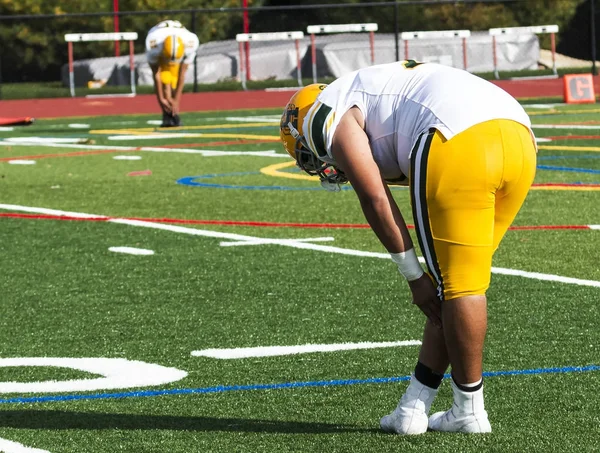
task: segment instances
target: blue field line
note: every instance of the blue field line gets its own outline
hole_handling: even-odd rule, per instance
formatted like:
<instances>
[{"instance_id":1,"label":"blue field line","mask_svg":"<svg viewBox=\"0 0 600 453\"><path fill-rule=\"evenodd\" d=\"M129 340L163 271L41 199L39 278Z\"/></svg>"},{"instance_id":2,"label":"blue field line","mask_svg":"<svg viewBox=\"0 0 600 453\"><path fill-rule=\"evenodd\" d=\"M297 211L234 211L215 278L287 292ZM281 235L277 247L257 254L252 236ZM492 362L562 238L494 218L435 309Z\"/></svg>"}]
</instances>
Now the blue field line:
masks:
<instances>
[{"instance_id":1,"label":"blue field line","mask_svg":"<svg viewBox=\"0 0 600 453\"><path fill-rule=\"evenodd\" d=\"M274 186L252 185L215 184L214 183L198 182L197 179L208 179L220 177L256 175L262 174L259 172L232 172L234 173L212 174L184 177L177 180L176 183L183 185L199 187L219 188L228 189L259 190L272 190L295 191L312 191L316 190L323 191L324 189L319 185L311 187L289 186L282 186L278 185ZM350 185L340 186L341 190L353 190Z\"/></svg>"},{"instance_id":2,"label":"blue field line","mask_svg":"<svg viewBox=\"0 0 600 453\"><path fill-rule=\"evenodd\" d=\"M558 166L538 165L537 168L543 170L563 171L568 172L589 173L596 174L600 174L600 170L582 168L562 167Z\"/></svg>"},{"instance_id":3,"label":"blue field line","mask_svg":"<svg viewBox=\"0 0 600 453\"><path fill-rule=\"evenodd\" d=\"M574 156L556 155L552 156L537 156L537 161L544 160L555 160L566 159L570 159L574 158ZM576 159L600 159L600 155L578 155L577 154Z\"/></svg>"},{"instance_id":4,"label":"blue field line","mask_svg":"<svg viewBox=\"0 0 600 453\"><path fill-rule=\"evenodd\" d=\"M372 384L382 384L409 381L412 376L398 376L394 377L359 379L350 379L278 383L270 384L257 384L222 386L217 386L200 388L178 389L149 390L113 393L74 395L60 395L29 397L20 397L4 399L0 399L0 404L13 404L56 402L87 400L135 398L172 395L207 394L222 393L236 391L269 390L307 388ZM600 366L596 365L580 366L560 367L484 372L483 377L511 376L553 374L577 373L596 371L600 371ZM445 374L445 379L450 378L450 374Z\"/></svg>"},{"instance_id":5,"label":"blue field line","mask_svg":"<svg viewBox=\"0 0 600 453\"><path fill-rule=\"evenodd\" d=\"M236 173L213 174L184 177L177 180L176 183L178 184L197 187L203 187L229 189L256 190L282 190L286 191L307 190L324 190L321 186L310 187L276 186L252 185L242 185L224 184L200 182L196 181L199 179L209 179L217 177L242 176L249 175L259 175L261 172L234 172ZM343 190L347 190L351 187L347 186L348 187L342 187Z\"/></svg>"}]
</instances>

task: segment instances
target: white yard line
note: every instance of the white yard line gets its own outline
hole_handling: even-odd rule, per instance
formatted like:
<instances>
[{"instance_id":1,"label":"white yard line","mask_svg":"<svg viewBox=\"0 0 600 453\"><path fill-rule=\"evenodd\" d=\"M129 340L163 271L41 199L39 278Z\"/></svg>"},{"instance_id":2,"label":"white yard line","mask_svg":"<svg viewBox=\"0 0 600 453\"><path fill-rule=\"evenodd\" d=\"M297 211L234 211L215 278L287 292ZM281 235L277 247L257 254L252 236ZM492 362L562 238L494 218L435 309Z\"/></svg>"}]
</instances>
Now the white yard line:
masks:
<instances>
[{"instance_id":1,"label":"white yard line","mask_svg":"<svg viewBox=\"0 0 600 453\"><path fill-rule=\"evenodd\" d=\"M12 142L4 140L0 140L0 146L29 146L57 148L71 148L89 150L104 150L127 151L157 152L166 153L199 154L208 157L228 156L237 155L283 158L289 159L289 154L279 153L275 150L253 151L229 151L217 150L181 148L149 147L119 146L109 145L105 146L99 145L91 145L67 143L57 143L47 142L43 143L33 142Z\"/></svg>"},{"instance_id":2,"label":"white yard line","mask_svg":"<svg viewBox=\"0 0 600 453\"><path fill-rule=\"evenodd\" d=\"M417 340L405 340L407 341L385 342L371 342L328 344L310 344L290 346L277 346L238 348L220 349L209 349L192 351L190 355L200 357L206 357L220 359L234 359L278 356L310 353L319 352L329 352L355 350L409 346L416 346L421 345L421 341Z\"/></svg>"},{"instance_id":3,"label":"white yard line","mask_svg":"<svg viewBox=\"0 0 600 453\"><path fill-rule=\"evenodd\" d=\"M280 115L271 115L269 116L261 116L239 117L226 117L225 120L231 122L265 122L280 123Z\"/></svg>"},{"instance_id":4,"label":"white yard line","mask_svg":"<svg viewBox=\"0 0 600 453\"><path fill-rule=\"evenodd\" d=\"M600 125L592 125L570 124L532 124L532 129L586 129L584 130L591 129L600 129Z\"/></svg>"},{"instance_id":5,"label":"white yard line","mask_svg":"<svg viewBox=\"0 0 600 453\"><path fill-rule=\"evenodd\" d=\"M252 242L269 240L269 244L343 255L390 259L390 254L384 253L370 252L302 242L302 240L287 239L265 238L186 227L145 221L115 218L108 218L105 216L71 212L42 208L5 204L0 204L0 209L45 214L86 218L107 218L108 222L133 226L149 228L191 235L224 239L241 242L246 241ZM517 276L536 280L557 282L582 286L587 286L600 288L600 281L588 280L542 273L503 268L493 267L492 273Z\"/></svg>"}]
</instances>

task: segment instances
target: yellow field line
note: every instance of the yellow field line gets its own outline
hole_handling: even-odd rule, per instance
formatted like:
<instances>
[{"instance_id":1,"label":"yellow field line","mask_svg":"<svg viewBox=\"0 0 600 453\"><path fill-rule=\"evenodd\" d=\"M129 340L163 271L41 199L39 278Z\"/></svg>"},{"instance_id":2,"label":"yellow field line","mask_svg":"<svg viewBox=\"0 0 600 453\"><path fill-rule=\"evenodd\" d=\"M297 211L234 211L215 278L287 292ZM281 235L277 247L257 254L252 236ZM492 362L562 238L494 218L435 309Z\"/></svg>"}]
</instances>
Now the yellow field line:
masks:
<instances>
[{"instance_id":1,"label":"yellow field line","mask_svg":"<svg viewBox=\"0 0 600 453\"><path fill-rule=\"evenodd\" d=\"M269 176L282 177L290 179L315 181L319 177L300 174L296 174L280 171L282 169L292 167L296 164L293 160L289 162L286 162L274 164L268 166L260 169L261 173ZM535 186L531 187L531 190L550 190L573 191L599 191L600 187L587 187L585 186L579 187L575 185L573 186Z\"/></svg>"},{"instance_id":2,"label":"yellow field line","mask_svg":"<svg viewBox=\"0 0 600 453\"><path fill-rule=\"evenodd\" d=\"M600 109L580 110L561 110L552 109L548 110L542 111L535 110L537 111L530 111L526 110L529 116L533 116L538 115L559 114L563 114L567 115L574 114L596 113L600 113Z\"/></svg>"},{"instance_id":3,"label":"yellow field line","mask_svg":"<svg viewBox=\"0 0 600 453\"><path fill-rule=\"evenodd\" d=\"M580 146L564 146L542 145L538 145L538 149L543 150L552 150L575 151L581 151L596 152L600 152L600 147Z\"/></svg>"},{"instance_id":4,"label":"yellow field line","mask_svg":"<svg viewBox=\"0 0 600 453\"><path fill-rule=\"evenodd\" d=\"M556 191L554 190L563 191L599 191L600 187L585 187L587 186L578 187L576 184L571 186L534 186L529 190L549 190Z\"/></svg>"},{"instance_id":5,"label":"yellow field line","mask_svg":"<svg viewBox=\"0 0 600 453\"><path fill-rule=\"evenodd\" d=\"M319 177L315 176L310 176L306 174L294 174L292 173L279 171L280 169L287 168L295 166L296 162L294 161L285 162L271 165L260 169L260 172L266 175L277 177L282 177L290 179L303 180L317 181Z\"/></svg>"}]
</instances>

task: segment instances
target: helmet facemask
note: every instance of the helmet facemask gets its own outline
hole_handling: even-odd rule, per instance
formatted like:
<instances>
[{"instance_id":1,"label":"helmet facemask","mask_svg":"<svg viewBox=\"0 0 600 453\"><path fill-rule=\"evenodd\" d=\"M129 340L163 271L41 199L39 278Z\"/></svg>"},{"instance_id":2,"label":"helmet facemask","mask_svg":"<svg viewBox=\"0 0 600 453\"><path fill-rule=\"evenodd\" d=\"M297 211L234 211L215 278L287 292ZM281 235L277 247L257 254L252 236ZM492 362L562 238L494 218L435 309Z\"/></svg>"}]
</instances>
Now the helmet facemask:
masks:
<instances>
[{"instance_id":1,"label":"helmet facemask","mask_svg":"<svg viewBox=\"0 0 600 453\"><path fill-rule=\"evenodd\" d=\"M305 139L293 125L290 121L288 125L291 134L296 141L294 150L297 164L300 169L312 176L318 176L323 187L331 191L340 191L339 185L349 182L342 171L332 165L320 160L315 153L311 151Z\"/></svg>"}]
</instances>

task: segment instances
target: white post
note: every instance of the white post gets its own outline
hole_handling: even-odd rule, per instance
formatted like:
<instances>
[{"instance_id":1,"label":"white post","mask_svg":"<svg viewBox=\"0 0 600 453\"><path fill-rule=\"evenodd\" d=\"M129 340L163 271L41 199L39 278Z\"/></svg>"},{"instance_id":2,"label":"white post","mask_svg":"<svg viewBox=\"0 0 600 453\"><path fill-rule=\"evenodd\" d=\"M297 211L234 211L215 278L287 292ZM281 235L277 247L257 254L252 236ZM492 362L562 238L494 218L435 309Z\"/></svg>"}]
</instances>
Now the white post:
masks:
<instances>
[{"instance_id":1,"label":"white post","mask_svg":"<svg viewBox=\"0 0 600 453\"><path fill-rule=\"evenodd\" d=\"M130 51L129 59L130 67L130 75L131 93L125 96L136 96L134 54L133 42L139 38L137 32L116 32L114 33L69 33L64 35L64 39L68 43L69 71L69 81L71 96L75 97L74 69L73 58L73 43L78 42L119 41L129 41ZM105 95L89 95L86 97L118 96L120 95L107 94Z\"/></svg>"},{"instance_id":2,"label":"white post","mask_svg":"<svg viewBox=\"0 0 600 453\"><path fill-rule=\"evenodd\" d=\"M460 38L462 43L462 66L466 71L467 67L467 38L471 37L471 32L468 30L446 30L442 31L410 31L401 33L401 38L405 44L405 60L409 59L409 41L422 39L439 40L447 40Z\"/></svg>"},{"instance_id":3,"label":"white post","mask_svg":"<svg viewBox=\"0 0 600 453\"><path fill-rule=\"evenodd\" d=\"M378 23L351 23L349 24L338 24L316 25L311 25L307 26L307 33L311 35L312 55L313 81L315 84L317 79L316 74L317 70L316 63L316 54L314 36L316 34L348 33L370 32L370 58L371 64L374 64L374 34L378 29Z\"/></svg>"},{"instance_id":4,"label":"white post","mask_svg":"<svg viewBox=\"0 0 600 453\"><path fill-rule=\"evenodd\" d=\"M304 38L304 33L301 31L292 31L288 32L257 33L245 33L236 35L236 40L240 45L240 64L243 64L243 58L242 43L253 41L280 41L295 40L297 63L298 80L299 86L302 86L300 57L299 40ZM240 72L244 74L242 78L242 84L245 90L246 89L245 80L245 73L242 68ZM248 58L247 54L244 58Z\"/></svg>"},{"instance_id":5,"label":"white post","mask_svg":"<svg viewBox=\"0 0 600 453\"><path fill-rule=\"evenodd\" d=\"M496 78L500 78L499 77L496 59L497 59L496 55L497 37L507 35L547 34L551 35L552 58L553 62L553 76L538 76L538 78L550 77L554 78L558 77L556 66L555 51L555 39L554 34L559 32L559 25L543 25L541 26L509 27L503 28L492 28L488 30L489 35L491 35L494 44L495 66L495 70Z\"/></svg>"}]
</instances>

